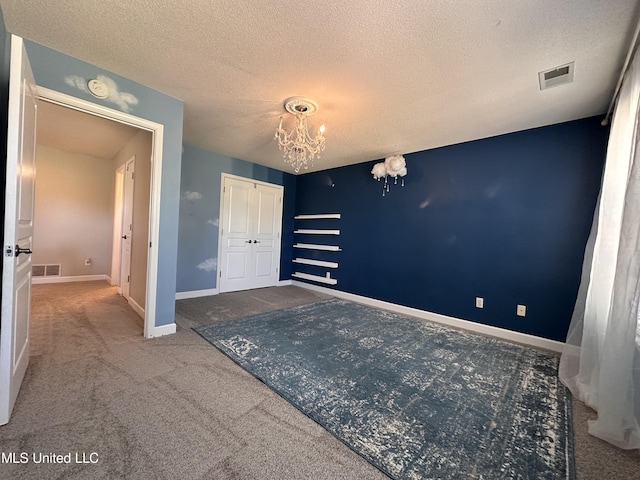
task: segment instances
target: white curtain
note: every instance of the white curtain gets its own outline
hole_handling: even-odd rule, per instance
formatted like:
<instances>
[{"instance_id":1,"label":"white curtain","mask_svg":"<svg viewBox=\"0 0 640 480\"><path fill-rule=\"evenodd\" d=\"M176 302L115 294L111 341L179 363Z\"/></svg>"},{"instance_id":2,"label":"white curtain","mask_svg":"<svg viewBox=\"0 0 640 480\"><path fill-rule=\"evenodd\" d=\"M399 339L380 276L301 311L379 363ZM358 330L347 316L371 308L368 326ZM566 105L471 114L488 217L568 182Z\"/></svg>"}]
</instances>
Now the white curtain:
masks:
<instances>
[{"instance_id":1,"label":"white curtain","mask_svg":"<svg viewBox=\"0 0 640 480\"><path fill-rule=\"evenodd\" d=\"M589 422L589 433L624 449L640 448L640 320L639 312L640 284L640 174L638 120L640 101L640 57L636 54L625 75L613 118L601 191L590 237L586 248L582 279L574 312L560 364L560 378L573 394L598 412L597 420Z\"/></svg>"}]
</instances>

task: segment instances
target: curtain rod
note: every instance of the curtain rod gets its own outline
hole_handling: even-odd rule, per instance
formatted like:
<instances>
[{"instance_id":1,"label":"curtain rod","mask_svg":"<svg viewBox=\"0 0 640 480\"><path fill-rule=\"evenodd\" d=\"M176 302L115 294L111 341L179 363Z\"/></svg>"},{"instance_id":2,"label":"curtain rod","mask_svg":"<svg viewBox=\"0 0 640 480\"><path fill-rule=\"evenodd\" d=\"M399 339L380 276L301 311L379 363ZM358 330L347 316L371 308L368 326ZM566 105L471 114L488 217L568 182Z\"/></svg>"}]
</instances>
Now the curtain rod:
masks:
<instances>
[{"instance_id":1,"label":"curtain rod","mask_svg":"<svg viewBox=\"0 0 640 480\"><path fill-rule=\"evenodd\" d=\"M619 93L623 80L625 74L630 62L637 44L639 33L640 35L640 19L637 24L635 32L631 43L624 63L612 98L611 102L604 119L601 121L602 126L608 126L610 118Z\"/></svg>"}]
</instances>

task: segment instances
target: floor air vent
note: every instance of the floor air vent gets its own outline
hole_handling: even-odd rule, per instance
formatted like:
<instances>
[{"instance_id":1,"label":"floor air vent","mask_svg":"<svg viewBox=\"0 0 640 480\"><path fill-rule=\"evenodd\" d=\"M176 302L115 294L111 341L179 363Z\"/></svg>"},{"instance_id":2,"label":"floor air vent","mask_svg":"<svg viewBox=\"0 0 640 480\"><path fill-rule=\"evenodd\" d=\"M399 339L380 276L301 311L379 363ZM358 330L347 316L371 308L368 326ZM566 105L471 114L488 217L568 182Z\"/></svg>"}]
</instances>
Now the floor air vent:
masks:
<instances>
[{"instance_id":1,"label":"floor air vent","mask_svg":"<svg viewBox=\"0 0 640 480\"><path fill-rule=\"evenodd\" d=\"M49 265L32 265L32 276L35 277L58 276L60 276L61 264L51 264Z\"/></svg>"},{"instance_id":2,"label":"floor air vent","mask_svg":"<svg viewBox=\"0 0 640 480\"><path fill-rule=\"evenodd\" d=\"M539 72L539 77L540 89L543 90L567 83L571 83L573 81L574 73L574 62L553 68L545 71Z\"/></svg>"}]
</instances>

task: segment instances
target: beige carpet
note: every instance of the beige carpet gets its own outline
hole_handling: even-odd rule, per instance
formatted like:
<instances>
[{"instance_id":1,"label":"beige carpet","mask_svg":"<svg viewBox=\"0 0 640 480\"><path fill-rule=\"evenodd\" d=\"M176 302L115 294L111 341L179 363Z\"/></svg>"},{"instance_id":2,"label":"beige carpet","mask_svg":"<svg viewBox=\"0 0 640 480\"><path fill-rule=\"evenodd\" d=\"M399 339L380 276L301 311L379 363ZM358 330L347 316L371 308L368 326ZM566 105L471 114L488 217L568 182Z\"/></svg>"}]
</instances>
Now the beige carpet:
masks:
<instances>
[{"instance_id":1,"label":"beige carpet","mask_svg":"<svg viewBox=\"0 0 640 480\"><path fill-rule=\"evenodd\" d=\"M117 294L114 288L101 281L71 284L37 285L33 289L31 362L10 423L0 428L0 453L27 454L28 463L0 463L0 479L137 479L381 479L386 477L194 333L190 327L315 301L326 296L296 287L261 289L177 302L177 334L144 341L142 321ZM637 452L623 452L586 434L585 418L593 413L579 404L575 406L578 479L640 479L640 457ZM70 454L70 463L35 463L40 454ZM79 460L95 460L99 463L76 463L76 453Z\"/></svg>"}]
</instances>

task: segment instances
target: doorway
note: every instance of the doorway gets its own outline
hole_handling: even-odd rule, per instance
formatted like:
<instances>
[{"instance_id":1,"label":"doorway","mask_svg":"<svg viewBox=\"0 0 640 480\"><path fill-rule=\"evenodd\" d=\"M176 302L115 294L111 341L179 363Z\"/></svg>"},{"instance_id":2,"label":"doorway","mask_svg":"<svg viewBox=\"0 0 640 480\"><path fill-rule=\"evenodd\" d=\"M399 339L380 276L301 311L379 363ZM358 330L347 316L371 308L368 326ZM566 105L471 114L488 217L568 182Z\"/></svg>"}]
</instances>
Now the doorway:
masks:
<instances>
[{"instance_id":1,"label":"doorway","mask_svg":"<svg viewBox=\"0 0 640 480\"><path fill-rule=\"evenodd\" d=\"M146 188L136 190L136 195L145 197L145 208L141 209L133 223L138 222L139 242L131 247L138 250L137 258L145 262L138 262L137 269L142 272L138 277L138 296L141 300L128 303L144 318L144 336L149 338L157 335L155 331L155 315L158 253L157 249L160 187L162 152L163 126L158 124L73 97L43 88L38 87L38 95L40 99L64 108L73 111L126 125L144 133L149 138L148 153L145 158L147 166L146 171L147 179ZM112 231L109 240L114 246L114 251L108 260L111 283L117 283L123 267L116 268L117 249L122 247L115 241L122 236L117 227L120 223L117 212L114 208L109 226ZM118 179L121 173L112 171L111 175ZM110 198L114 200L114 184L112 184Z\"/></svg>"}]
</instances>

